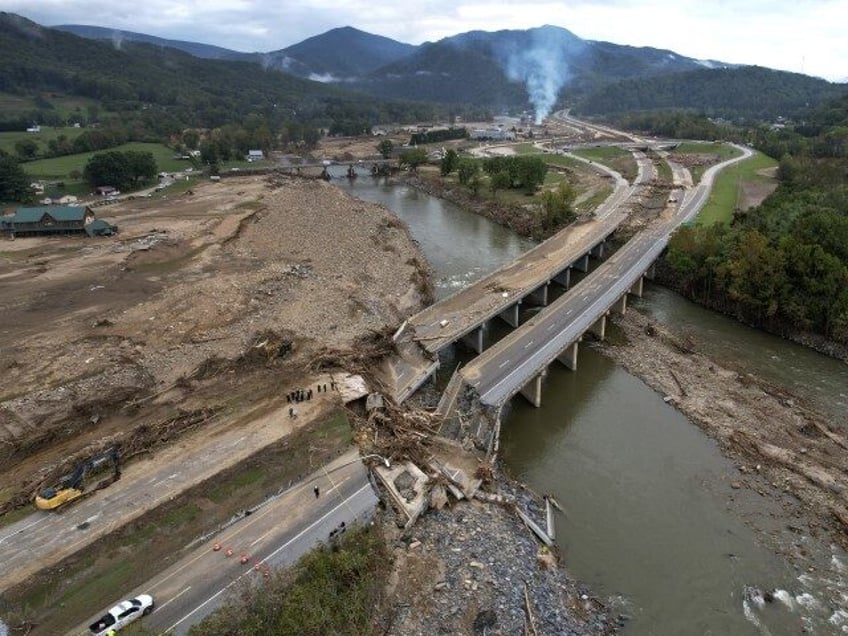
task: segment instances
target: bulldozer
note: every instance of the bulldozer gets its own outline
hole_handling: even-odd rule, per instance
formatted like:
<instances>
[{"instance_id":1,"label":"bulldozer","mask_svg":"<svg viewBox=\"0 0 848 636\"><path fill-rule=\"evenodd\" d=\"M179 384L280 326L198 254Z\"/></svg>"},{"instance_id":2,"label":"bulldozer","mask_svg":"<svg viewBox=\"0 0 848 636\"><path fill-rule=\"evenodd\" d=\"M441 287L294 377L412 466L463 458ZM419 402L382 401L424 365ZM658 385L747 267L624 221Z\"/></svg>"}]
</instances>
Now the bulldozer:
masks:
<instances>
[{"instance_id":1,"label":"bulldozer","mask_svg":"<svg viewBox=\"0 0 848 636\"><path fill-rule=\"evenodd\" d=\"M35 504L38 509L47 510L55 510L86 495L90 494L117 481L121 477L118 447L114 446L100 454L86 460L78 465L73 472L60 478L57 484L41 491L35 498ZM91 481L101 474L110 464L112 468L112 474L96 482Z\"/></svg>"}]
</instances>

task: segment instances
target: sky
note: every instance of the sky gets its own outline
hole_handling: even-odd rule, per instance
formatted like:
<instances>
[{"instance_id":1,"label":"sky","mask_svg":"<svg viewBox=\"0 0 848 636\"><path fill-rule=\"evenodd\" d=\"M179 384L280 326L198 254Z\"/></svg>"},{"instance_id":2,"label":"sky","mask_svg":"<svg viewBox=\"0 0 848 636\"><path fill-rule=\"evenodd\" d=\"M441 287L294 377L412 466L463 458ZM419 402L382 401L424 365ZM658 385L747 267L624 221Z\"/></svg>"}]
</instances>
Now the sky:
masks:
<instances>
[{"instance_id":1,"label":"sky","mask_svg":"<svg viewBox=\"0 0 848 636\"><path fill-rule=\"evenodd\" d=\"M336 27L349 26L411 44L418 44L473 30L525 29L550 24L568 29L583 39L668 49L688 57L743 64L753 64L811 75L834 81L848 81L848 0L561 0L554 2L547 0L416 0L368 3L357 0L145 0L139 3L116 0L0 0L0 10L21 14L43 25L88 24L210 44L242 51L270 51L280 49Z\"/></svg>"}]
</instances>

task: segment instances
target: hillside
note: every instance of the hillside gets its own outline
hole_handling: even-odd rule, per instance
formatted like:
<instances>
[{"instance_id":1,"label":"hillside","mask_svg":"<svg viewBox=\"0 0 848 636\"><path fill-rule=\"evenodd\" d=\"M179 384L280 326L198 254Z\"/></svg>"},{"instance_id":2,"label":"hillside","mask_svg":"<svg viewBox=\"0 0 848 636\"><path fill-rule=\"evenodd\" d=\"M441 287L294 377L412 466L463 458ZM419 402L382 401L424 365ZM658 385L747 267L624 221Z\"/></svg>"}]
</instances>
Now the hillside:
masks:
<instances>
[{"instance_id":1,"label":"hillside","mask_svg":"<svg viewBox=\"0 0 848 636\"><path fill-rule=\"evenodd\" d=\"M484 103L498 109L533 109L538 113L547 113L566 96L584 94L600 86L625 78L644 77L720 64L716 62L703 62L658 49L633 47L585 40L560 27L546 26L537 29L490 32L473 31L423 45L406 58L377 70L353 86L383 97L421 99L450 103Z\"/></svg>"},{"instance_id":2,"label":"hillside","mask_svg":"<svg viewBox=\"0 0 848 636\"><path fill-rule=\"evenodd\" d=\"M359 120L372 123L385 118L426 117L433 112L426 107L380 103L372 97L356 94L344 89L306 80L250 62L202 59L174 49L136 42L126 42L118 49L106 42L81 38L69 33L43 27L14 14L0 13L0 54L5 62L0 68L0 92L17 96L50 93L74 95L97 100L107 111L130 114L161 135L190 125L210 128L242 121L251 113L264 115L272 124L296 118L302 124L330 126L342 120ZM2 118L11 119L17 114L7 111Z\"/></svg>"},{"instance_id":3,"label":"hillside","mask_svg":"<svg viewBox=\"0 0 848 636\"><path fill-rule=\"evenodd\" d=\"M777 117L798 117L814 106L845 93L848 87L804 75L752 66L734 68L704 68L686 72L665 74L619 81L600 88L579 100L576 110L582 114L591 115L677 108L692 109L709 115L730 119L773 120Z\"/></svg>"},{"instance_id":4,"label":"hillside","mask_svg":"<svg viewBox=\"0 0 848 636\"><path fill-rule=\"evenodd\" d=\"M367 33L351 27L341 27L307 39L280 51L267 54L273 59L275 55L282 54L311 70L311 76L320 75L331 76L341 80L364 75L409 55L416 50L415 46L399 42L388 38Z\"/></svg>"},{"instance_id":5,"label":"hillside","mask_svg":"<svg viewBox=\"0 0 848 636\"><path fill-rule=\"evenodd\" d=\"M68 24L70 25L58 25L51 28L73 34L84 38L111 41L116 48L120 48L126 42L138 42L180 50L196 57L207 59L222 59L252 61L256 61L254 54L240 52L213 45L187 41L168 39L136 32L113 29L97 26Z\"/></svg>"}]
</instances>

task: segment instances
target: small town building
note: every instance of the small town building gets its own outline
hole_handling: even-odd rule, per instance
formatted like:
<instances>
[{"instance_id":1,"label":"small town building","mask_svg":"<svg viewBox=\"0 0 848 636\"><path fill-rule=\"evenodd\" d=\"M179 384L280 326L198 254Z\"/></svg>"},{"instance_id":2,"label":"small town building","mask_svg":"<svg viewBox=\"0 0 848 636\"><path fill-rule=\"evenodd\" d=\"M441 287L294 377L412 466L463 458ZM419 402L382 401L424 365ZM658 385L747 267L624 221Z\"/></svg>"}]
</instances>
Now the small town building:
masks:
<instances>
[{"instance_id":1,"label":"small town building","mask_svg":"<svg viewBox=\"0 0 848 636\"><path fill-rule=\"evenodd\" d=\"M78 198L73 195L65 195L54 202L58 204L66 206L75 204L78 202Z\"/></svg>"},{"instance_id":2,"label":"small town building","mask_svg":"<svg viewBox=\"0 0 848 636\"><path fill-rule=\"evenodd\" d=\"M470 134L470 138L474 140L490 140L497 141L512 140L515 138L515 134L511 131L500 128L485 128L481 129L473 129Z\"/></svg>"},{"instance_id":3,"label":"small town building","mask_svg":"<svg viewBox=\"0 0 848 636\"><path fill-rule=\"evenodd\" d=\"M0 217L0 231L7 232L12 236L25 236L63 234L81 234L85 232L85 226L95 220L95 215L89 208L81 206L44 206L34 207L18 208L13 215Z\"/></svg>"},{"instance_id":4,"label":"small town building","mask_svg":"<svg viewBox=\"0 0 848 636\"><path fill-rule=\"evenodd\" d=\"M259 161L264 159L264 152L261 150L249 150L247 156L246 154L245 159L249 162Z\"/></svg>"},{"instance_id":5,"label":"small town building","mask_svg":"<svg viewBox=\"0 0 848 636\"><path fill-rule=\"evenodd\" d=\"M32 133L40 133L41 129L40 130L40 125L36 124L34 124L34 125L27 128L25 132Z\"/></svg>"},{"instance_id":6,"label":"small town building","mask_svg":"<svg viewBox=\"0 0 848 636\"><path fill-rule=\"evenodd\" d=\"M95 190L98 195L105 197L114 196L121 193L117 189L112 186L98 186Z\"/></svg>"}]
</instances>

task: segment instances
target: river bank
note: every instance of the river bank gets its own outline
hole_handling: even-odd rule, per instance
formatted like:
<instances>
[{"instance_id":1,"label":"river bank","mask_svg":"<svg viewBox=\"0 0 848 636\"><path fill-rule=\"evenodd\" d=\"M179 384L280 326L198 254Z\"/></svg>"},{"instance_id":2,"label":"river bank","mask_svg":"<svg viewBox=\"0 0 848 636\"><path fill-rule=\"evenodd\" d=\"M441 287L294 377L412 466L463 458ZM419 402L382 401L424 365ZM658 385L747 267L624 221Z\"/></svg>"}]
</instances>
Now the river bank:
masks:
<instances>
[{"instance_id":1,"label":"river bank","mask_svg":"<svg viewBox=\"0 0 848 636\"><path fill-rule=\"evenodd\" d=\"M659 325L638 311L630 311L614 322L623 332L623 342L603 346L604 353L656 391L719 443L722 453L737 464L740 478L731 485L736 490L747 489L779 501L794 524L805 524L797 531L832 541L848 548L848 510L845 503L848 490L848 442L845 432L788 390L719 364L706 355L710 343L695 341L689 334L675 333Z\"/></svg>"}]
</instances>

